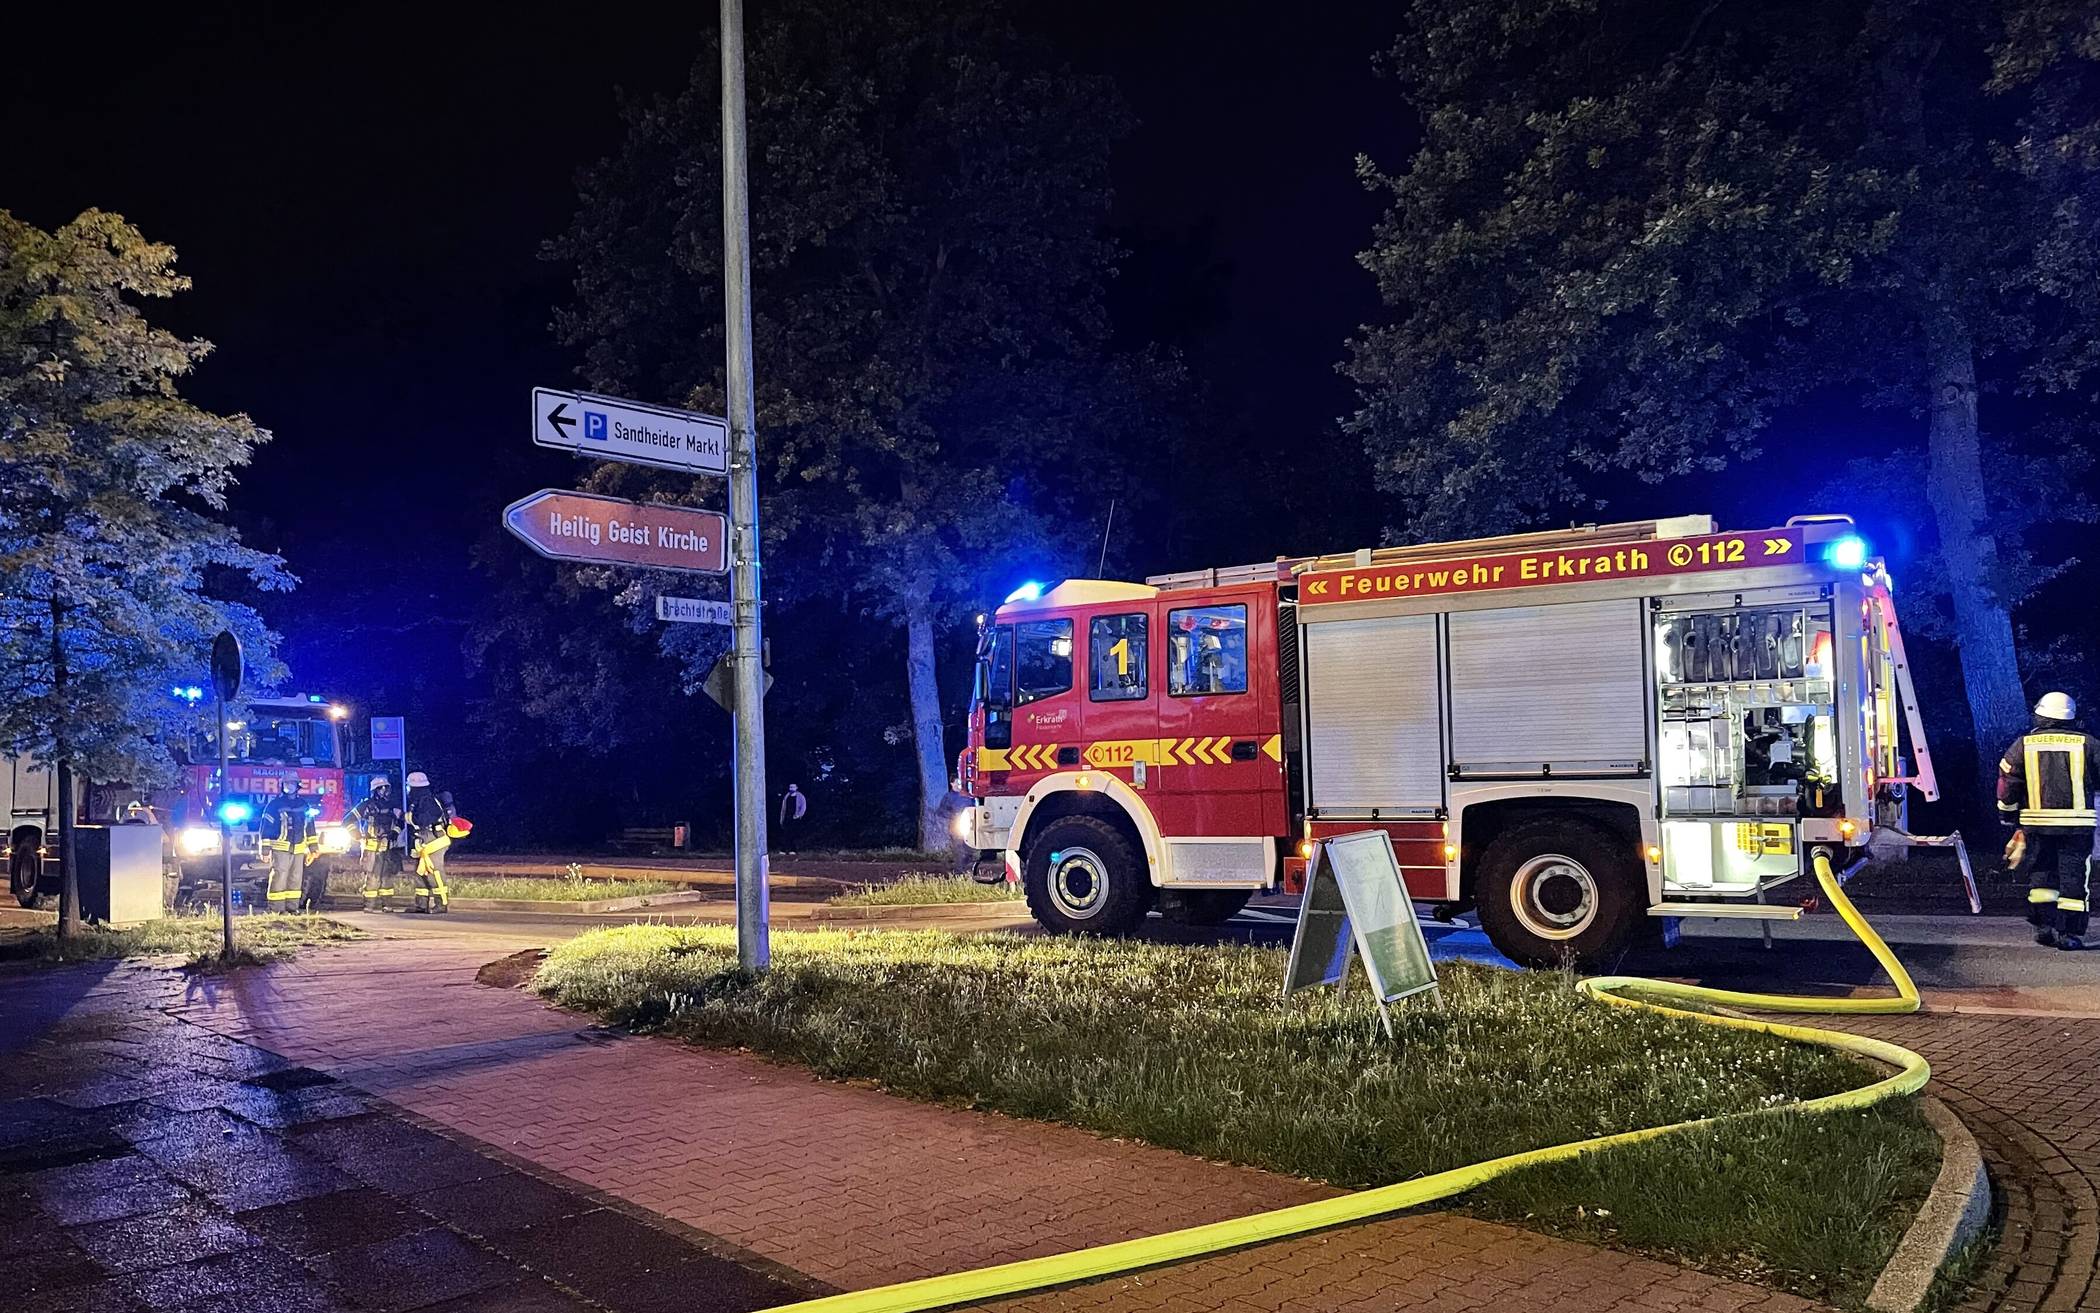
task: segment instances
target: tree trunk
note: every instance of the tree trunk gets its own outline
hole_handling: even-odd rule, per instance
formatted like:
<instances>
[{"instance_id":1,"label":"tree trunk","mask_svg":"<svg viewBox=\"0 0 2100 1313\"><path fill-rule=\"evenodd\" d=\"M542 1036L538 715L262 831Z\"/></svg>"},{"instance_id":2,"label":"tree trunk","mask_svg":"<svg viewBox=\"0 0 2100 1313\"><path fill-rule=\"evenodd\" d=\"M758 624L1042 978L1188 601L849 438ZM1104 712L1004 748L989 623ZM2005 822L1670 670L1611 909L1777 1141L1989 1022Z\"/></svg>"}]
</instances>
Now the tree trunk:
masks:
<instances>
[{"instance_id":1,"label":"tree trunk","mask_svg":"<svg viewBox=\"0 0 2100 1313\"><path fill-rule=\"evenodd\" d=\"M1995 759L2004 746L2029 723L2010 612L2000 593L2001 563L1995 542L1988 534L1986 481L1981 458L1973 339L1966 323L1955 311L1937 306L1926 324L1927 371L1930 391L1928 492L1948 577L1960 665L1977 742L1979 777L1987 788L1995 785Z\"/></svg>"},{"instance_id":2,"label":"tree trunk","mask_svg":"<svg viewBox=\"0 0 2100 1313\"><path fill-rule=\"evenodd\" d=\"M77 934L82 927L78 877L75 788L68 738L61 727L55 735L54 744L58 850L61 873L61 890L57 934L61 942ZM55 591L50 601L53 690L56 713L63 726L69 683L69 671L62 639L65 609Z\"/></svg>"},{"instance_id":3,"label":"tree trunk","mask_svg":"<svg viewBox=\"0 0 2100 1313\"><path fill-rule=\"evenodd\" d=\"M945 815L949 764L946 751L936 672L933 618L921 612L913 612L907 620L907 669L909 698L919 779L917 846L925 851L945 851L951 842Z\"/></svg>"},{"instance_id":4,"label":"tree trunk","mask_svg":"<svg viewBox=\"0 0 2100 1313\"><path fill-rule=\"evenodd\" d=\"M67 749L62 739L58 745L59 760L56 766L56 778L58 818L58 851L61 870L61 889L58 928L58 938L63 941L79 933L83 926L78 876L74 771L64 756Z\"/></svg>"}]
</instances>

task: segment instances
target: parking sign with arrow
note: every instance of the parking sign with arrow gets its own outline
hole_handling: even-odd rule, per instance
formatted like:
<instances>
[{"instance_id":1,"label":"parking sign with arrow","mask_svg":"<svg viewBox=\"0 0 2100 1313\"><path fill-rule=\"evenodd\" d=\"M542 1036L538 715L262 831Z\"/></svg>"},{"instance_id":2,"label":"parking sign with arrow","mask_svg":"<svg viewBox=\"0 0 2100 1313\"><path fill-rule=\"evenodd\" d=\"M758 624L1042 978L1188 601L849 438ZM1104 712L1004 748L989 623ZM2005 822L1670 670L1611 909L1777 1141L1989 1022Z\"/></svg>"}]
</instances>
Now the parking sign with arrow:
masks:
<instances>
[{"instance_id":1,"label":"parking sign with arrow","mask_svg":"<svg viewBox=\"0 0 2100 1313\"><path fill-rule=\"evenodd\" d=\"M537 445L572 451L593 458L715 474L726 473L727 427L720 417L587 393L535 388L532 392L532 438Z\"/></svg>"}]
</instances>

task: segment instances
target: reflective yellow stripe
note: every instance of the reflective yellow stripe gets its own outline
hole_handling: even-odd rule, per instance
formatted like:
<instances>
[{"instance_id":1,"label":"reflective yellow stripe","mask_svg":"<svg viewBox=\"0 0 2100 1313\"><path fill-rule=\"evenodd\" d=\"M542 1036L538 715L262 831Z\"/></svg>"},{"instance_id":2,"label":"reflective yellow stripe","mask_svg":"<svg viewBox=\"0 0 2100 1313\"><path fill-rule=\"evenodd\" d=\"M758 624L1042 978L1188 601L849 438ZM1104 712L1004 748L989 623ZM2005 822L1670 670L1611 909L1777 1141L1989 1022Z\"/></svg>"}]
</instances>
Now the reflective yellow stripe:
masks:
<instances>
[{"instance_id":1,"label":"reflective yellow stripe","mask_svg":"<svg viewBox=\"0 0 2100 1313\"><path fill-rule=\"evenodd\" d=\"M2057 901L2058 910L2069 912L2083 912L2089 910L2085 899L2062 898Z\"/></svg>"},{"instance_id":2,"label":"reflective yellow stripe","mask_svg":"<svg viewBox=\"0 0 2100 1313\"><path fill-rule=\"evenodd\" d=\"M2059 891L2053 889L2031 888L2028 892L2028 899L2031 904L2058 903L2059 899Z\"/></svg>"},{"instance_id":3,"label":"reflective yellow stripe","mask_svg":"<svg viewBox=\"0 0 2100 1313\"><path fill-rule=\"evenodd\" d=\"M1112 769L1143 764L1150 766L1181 765L1232 765L1240 762L1231 755L1234 736L1212 735L1208 736L1105 740L1076 744L1019 744L1001 750L982 746L977 750L976 767L983 771L1049 771L1059 769L1058 751L1078 749L1079 762L1062 767L1071 770L1076 764L1095 769ZM1256 756L1244 760L1254 762L1265 756L1276 763L1282 760L1281 734L1255 740Z\"/></svg>"},{"instance_id":4,"label":"reflective yellow stripe","mask_svg":"<svg viewBox=\"0 0 2100 1313\"><path fill-rule=\"evenodd\" d=\"M2020 824L2048 827L2092 827L2096 821L2096 812L2092 809L2052 809L2030 808L2019 811Z\"/></svg>"},{"instance_id":5,"label":"reflective yellow stripe","mask_svg":"<svg viewBox=\"0 0 2100 1313\"><path fill-rule=\"evenodd\" d=\"M366 898L392 896L396 891L391 887L382 887L363 891Z\"/></svg>"},{"instance_id":6,"label":"reflective yellow stripe","mask_svg":"<svg viewBox=\"0 0 2100 1313\"><path fill-rule=\"evenodd\" d=\"M301 891L296 889L289 890L272 890L268 892L267 897L270 901L296 900L301 895Z\"/></svg>"}]
</instances>

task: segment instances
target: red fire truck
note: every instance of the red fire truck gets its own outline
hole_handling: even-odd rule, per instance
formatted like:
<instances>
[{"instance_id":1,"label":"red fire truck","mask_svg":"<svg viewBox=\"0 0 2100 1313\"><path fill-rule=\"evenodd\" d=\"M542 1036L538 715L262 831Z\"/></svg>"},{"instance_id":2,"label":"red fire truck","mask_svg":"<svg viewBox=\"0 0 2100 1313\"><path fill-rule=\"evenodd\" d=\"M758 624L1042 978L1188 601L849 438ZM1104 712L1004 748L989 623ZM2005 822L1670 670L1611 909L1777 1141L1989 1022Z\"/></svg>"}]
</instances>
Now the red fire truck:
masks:
<instances>
[{"instance_id":1,"label":"red fire truck","mask_svg":"<svg viewBox=\"0 0 2100 1313\"><path fill-rule=\"evenodd\" d=\"M299 696L249 699L244 718L227 723L228 777L224 791L217 787L218 741L209 731L198 733L176 753L182 769L179 791L167 800L166 812L186 886L220 879L220 831L213 811L224 801L245 809L245 818L253 818L288 777L308 802L318 826L322 854L348 853L355 838L343 823L347 808L344 723L348 709L313 694ZM236 824L233 832L236 872L254 874L267 868L254 828Z\"/></svg>"},{"instance_id":2,"label":"red fire truck","mask_svg":"<svg viewBox=\"0 0 2100 1313\"><path fill-rule=\"evenodd\" d=\"M1306 558L1156 577L1143 584L1078 579L1008 601L984 627L959 790L973 799L956 828L979 851L998 853L1041 924L1058 931L1123 932L1150 910L1201 924L1229 919L1257 891L1298 885L1311 838L1375 827L1391 834L1410 893L1446 916L1470 910L1503 954L1545 966L1605 954L1664 917L1793 918L1804 903L1770 896L1826 852L1845 870L1876 846L1904 844L1907 793L1938 797L1886 572L1845 517L1800 517L1779 528L1721 534L1708 516L1692 516Z\"/></svg>"}]
</instances>

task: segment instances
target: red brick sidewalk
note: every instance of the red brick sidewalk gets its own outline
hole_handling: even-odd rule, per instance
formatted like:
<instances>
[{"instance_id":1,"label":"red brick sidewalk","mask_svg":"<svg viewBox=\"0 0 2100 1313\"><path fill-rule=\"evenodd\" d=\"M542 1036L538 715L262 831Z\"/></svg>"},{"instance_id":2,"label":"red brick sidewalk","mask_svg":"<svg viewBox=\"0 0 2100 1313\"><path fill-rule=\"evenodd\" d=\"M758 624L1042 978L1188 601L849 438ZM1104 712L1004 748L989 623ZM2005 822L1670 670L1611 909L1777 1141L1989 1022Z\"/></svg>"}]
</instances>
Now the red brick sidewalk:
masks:
<instances>
[{"instance_id":1,"label":"red brick sidewalk","mask_svg":"<svg viewBox=\"0 0 2100 1313\"><path fill-rule=\"evenodd\" d=\"M1926 1013L1915 1016L1816 1022L1889 1039L1920 1052L1934 1065L1932 1091L1951 1106L1975 1135L1985 1157L2004 1216L2003 1238L1963 1309L2050 1313L2100 1309L2100 1135L2100 1019Z\"/></svg>"},{"instance_id":2,"label":"red brick sidewalk","mask_svg":"<svg viewBox=\"0 0 2100 1313\"><path fill-rule=\"evenodd\" d=\"M1060 1128L908 1102L873 1091L825 1082L754 1058L599 1031L522 993L473 983L488 948L422 939L311 953L296 963L193 992L176 1010L183 1018L331 1072L436 1122L826 1282L854 1289L1140 1236L1320 1197L1324 1187ZM1622 1309L1805 1311L1809 1303L1759 1287L1448 1214L1430 1212L1018 1300L1001 1307L1205 1310L1500 1309L1585 1313Z\"/></svg>"}]
</instances>

